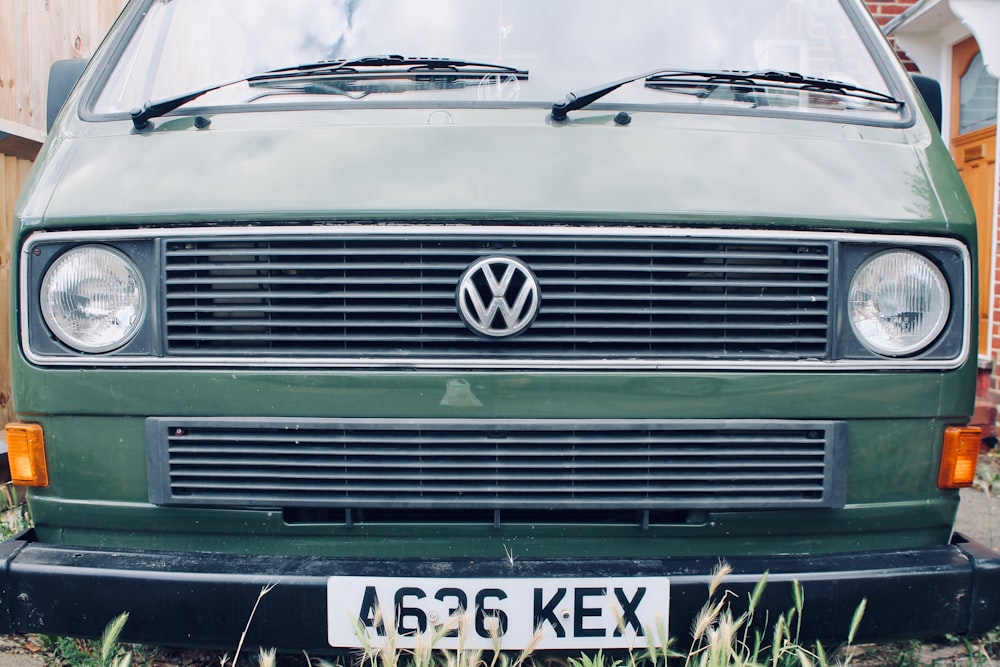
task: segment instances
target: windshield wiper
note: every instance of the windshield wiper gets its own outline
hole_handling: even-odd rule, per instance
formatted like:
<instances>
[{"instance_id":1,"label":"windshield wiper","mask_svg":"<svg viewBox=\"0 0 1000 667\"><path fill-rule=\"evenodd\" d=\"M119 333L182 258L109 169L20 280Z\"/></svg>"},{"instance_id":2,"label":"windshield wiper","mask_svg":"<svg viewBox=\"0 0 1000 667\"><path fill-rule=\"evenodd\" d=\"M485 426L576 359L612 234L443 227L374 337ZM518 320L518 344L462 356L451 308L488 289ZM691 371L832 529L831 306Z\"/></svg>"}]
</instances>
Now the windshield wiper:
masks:
<instances>
[{"instance_id":1,"label":"windshield wiper","mask_svg":"<svg viewBox=\"0 0 1000 667\"><path fill-rule=\"evenodd\" d=\"M261 80L281 76L308 76L353 71L359 68L371 67L376 68L397 67L413 73L439 73L456 72L465 68L479 69L501 74L505 73L527 79L528 71L494 63L478 62L447 58L425 57L407 57L400 55L379 55L348 59L331 60L271 70L263 74L248 78L248 80Z\"/></svg>"},{"instance_id":2,"label":"windshield wiper","mask_svg":"<svg viewBox=\"0 0 1000 667\"><path fill-rule=\"evenodd\" d=\"M686 71L664 72L647 77L645 86L654 89L661 88L702 86L706 84L725 84L730 85L744 83L751 85L763 82L772 88L812 92L822 92L857 98L879 103L900 106L903 102L885 93L852 85L841 81L805 76L795 72L773 71L736 71L722 70L718 71L692 72Z\"/></svg>"},{"instance_id":3,"label":"windshield wiper","mask_svg":"<svg viewBox=\"0 0 1000 667\"><path fill-rule=\"evenodd\" d=\"M347 74L362 76L361 70L365 68L398 68L396 75L435 75L439 76L504 74L527 80L529 71L492 63L475 62L449 58L405 57L401 55L379 55L349 59L329 60L275 69L217 84L155 102L147 102L141 107L129 112L135 128L140 131L147 127L149 120L162 116L198 98L216 90L240 83L255 83L283 79Z\"/></svg>"},{"instance_id":4,"label":"windshield wiper","mask_svg":"<svg viewBox=\"0 0 1000 667\"><path fill-rule=\"evenodd\" d=\"M730 85L744 83L750 85L762 83L786 89L823 92L860 98L867 100L901 107L903 103L891 96L877 91L862 88L838 81L805 76L796 72L726 70L708 71L668 69L659 69L582 91L569 93L563 100L553 104L551 114L553 121L564 121L569 112L583 108L620 87L639 80L646 80L645 87L654 88L689 87L697 85L714 84Z\"/></svg>"}]
</instances>

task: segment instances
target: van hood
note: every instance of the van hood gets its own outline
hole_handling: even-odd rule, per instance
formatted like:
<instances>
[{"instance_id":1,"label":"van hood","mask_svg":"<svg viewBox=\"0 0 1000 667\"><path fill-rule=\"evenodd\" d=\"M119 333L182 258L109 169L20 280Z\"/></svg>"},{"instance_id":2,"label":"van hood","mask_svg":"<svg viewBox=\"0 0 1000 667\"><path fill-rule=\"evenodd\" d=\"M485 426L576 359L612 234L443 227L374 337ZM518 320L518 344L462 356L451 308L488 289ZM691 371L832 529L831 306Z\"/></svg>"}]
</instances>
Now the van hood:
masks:
<instances>
[{"instance_id":1,"label":"van hood","mask_svg":"<svg viewBox=\"0 0 1000 667\"><path fill-rule=\"evenodd\" d=\"M82 225L133 224L147 221L176 222L307 219L528 217L621 220L781 219L806 222L939 223L947 219L925 167L927 146L907 145L904 130L778 119L637 113L628 126L617 126L610 115L583 117L561 126L545 123L541 112L480 111L378 111L223 114L213 118L210 127L198 130L188 116L166 120L149 133L124 132L122 122L76 123L83 133L56 139L45 158L49 165L30 196L49 222Z\"/></svg>"}]
</instances>

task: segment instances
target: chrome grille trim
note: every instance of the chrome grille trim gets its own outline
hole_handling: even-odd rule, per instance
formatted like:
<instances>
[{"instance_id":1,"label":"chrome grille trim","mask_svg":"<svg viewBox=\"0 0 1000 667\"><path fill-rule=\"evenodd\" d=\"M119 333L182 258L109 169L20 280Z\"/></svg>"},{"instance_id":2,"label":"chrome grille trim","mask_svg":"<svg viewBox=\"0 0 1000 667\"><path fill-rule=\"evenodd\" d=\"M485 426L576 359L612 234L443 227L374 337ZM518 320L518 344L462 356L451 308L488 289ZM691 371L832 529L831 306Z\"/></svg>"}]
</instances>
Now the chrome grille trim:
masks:
<instances>
[{"instance_id":1,"label":"chrome grille trim","mask_svg":"<svg viewBox=\"0 0 1000 667\"><path fill-rule=\"evenodd\" d=\"M653 510L823 508L842 506L845 500L846 424L839 422L756 420L437 420L154 418L147 419L150 501L156 504L264 508L316 507L329 508L554 509L622 509Z\"/></svg>"},{"instance_id":2,"label":"chrome grille trim","mask_svg":"<svg viewBox=\"0 0 1000 667\"><path fill-rule=\"evenodd\" d=\"M950 358L812 358L790 359L776 358L722 359L677 357L647 358L638 357L598 358L455 357L446 359L429 353L392 356L332 356L326 357L286 355L164 355L161 349L94 356L38 350L32 341L39 337L28 309L20 308L23 353L30 362L46 366L209 368L340 369L479 369L572 372L588 370L657 370L736 371L740 370L811 371L952 369L962 366L970 356L969 327L961 327L960 350ZM162 243L183 238L215 238L225 234L249 239L269 236L300 237L361 234L371 236L404 234L416 238L456 234L486 237L498 235L598 238L626 236L637 239L679 238L734 239L783 242L829 243L835 246L858 244L882 244L892 247L938 247L954 253L960 263L961 288L953 295L958 321L969 322L971 317L971 261L965 245L959 240L936 237L838 232L809 232L783 229L749 230L640 227L558 226L483 226L454 223L317 223L276 226L147 227L140 229L96 229L32 233L22 248L20 302L31 304L29 258L40 244L61 244L102 242L117 243L154 240ZM379 309L378 301L369 307ZM153 313L157 319L165 314Z\"/></svg>"}]
</instances>

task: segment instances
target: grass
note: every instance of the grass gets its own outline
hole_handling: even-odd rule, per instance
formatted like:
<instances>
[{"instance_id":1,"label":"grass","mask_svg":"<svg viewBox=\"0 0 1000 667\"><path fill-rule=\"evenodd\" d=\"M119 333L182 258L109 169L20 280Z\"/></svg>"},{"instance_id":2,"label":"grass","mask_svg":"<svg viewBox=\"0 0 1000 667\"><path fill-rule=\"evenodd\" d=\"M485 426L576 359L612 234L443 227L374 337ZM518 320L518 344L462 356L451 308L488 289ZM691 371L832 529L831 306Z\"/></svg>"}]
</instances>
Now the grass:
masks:
<instances>
[{"instance_id":1,"label":"grass","mask_svg":"<svg viewBox=\"0 0 1000 667\"><path fill-rule=\"evenodd\" d=\"M739 657L731 655L720 645L714 653L703 651L674 656L668 662L645 660L645 656L630 654L624 656L601 651L577 656L528 655L522 667L699 667L733 666L754 667L819 667L841 665L856 667L990 667L1000 664L1000 628L976 640L950 638L940 645L905 642L881 645L850 646L836 651L819 653L817 645L811 649L795 644L784 644L776 654L779 660L773 663L774 651ZM131 667L219 667L233 664L228 657L212 653L123 645L115 647L120 658L127 651L131 656ZM495 656L478 653L432 653L421 655L399 653L393 661L384 664L379 658L377 667L513 667L520 656ZM100 642L58 638L46 640L46 664L70 667L114 667L100 658ZM238 667L372 667L372 663L357 658L336 662L294 654L279 654L258 649L258 653L242 656Z\"/></svg>"},{"instance_id":2,"label":"grass","mask_svg":"<svg viewBox=\"0 0 1000 667\"><path fill-rule=\"evenodd\" d=\"M10 481L5 484L0 485L0 541L5 540L26 530L33 526L27 505L23 501L18 489Z\"/></svg>"},{"instance_id":3,"label":"grass","mask_svg":"<svg viewBox=\"0 0 1000 667\"><path fill-rule=\"evenodd\" d=\"M65 638L57 638L49 640L49 660L55 664L79 667L131 667L136 649L118 644L118 639L128 619L128 613L123 613L108 624L100 640L95 642L86 642Z\"/></svg>"},{"instance_id":4,"label":"grass","mask_svg":"<svg viewBox=\"0 0 1000 667\"><path fill-rule=\"evenodd\" d=\"M997 448L993 448L987 453L980 456L975 475L974 487L982 491L988 495L997 495L1000 491L1000 452Z\"/></svg>"}]
</instances>

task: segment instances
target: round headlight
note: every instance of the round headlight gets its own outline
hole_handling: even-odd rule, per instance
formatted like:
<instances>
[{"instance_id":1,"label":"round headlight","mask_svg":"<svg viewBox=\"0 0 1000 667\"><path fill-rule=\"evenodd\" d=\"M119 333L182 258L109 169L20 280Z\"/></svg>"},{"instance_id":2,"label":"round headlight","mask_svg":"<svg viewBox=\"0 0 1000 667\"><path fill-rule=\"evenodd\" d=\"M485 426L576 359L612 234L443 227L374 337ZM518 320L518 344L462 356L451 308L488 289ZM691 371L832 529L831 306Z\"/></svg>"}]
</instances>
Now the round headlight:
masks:
<instances>
[{"instance_id":1,"label":"round headlight","mask_svg":"<svg viewBox=\"0 0 1000 667\"><path fill-rule=\"evenodd\" d=\"M118 250L104 246L90 245L71 249L55 260L44 276L41 286L40 303L45 322L54 335L64 344L79 351L91 353L105 352L121 347L135 335L143 321L146 309L145 287L139 270L131 260Z\"/></svg>"},{"instance_id":2,"label":"round headlight","mask_svg":"<svg viewBox=\"0 0 1000 667\"><path fill-rule=\"evenodd\" d=\"M877 354L888 356L905 356L921 351L933 343L946 324L950 308L950 295L947 281L939 269L926 257L911 251L895 250L880 253L868 258L858 269L851 283L849 293L849 319L855 334L866 347Z\"/></svg>"}]
</instances>

